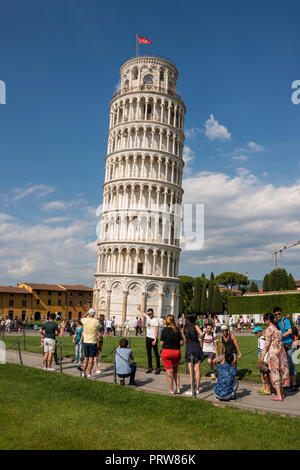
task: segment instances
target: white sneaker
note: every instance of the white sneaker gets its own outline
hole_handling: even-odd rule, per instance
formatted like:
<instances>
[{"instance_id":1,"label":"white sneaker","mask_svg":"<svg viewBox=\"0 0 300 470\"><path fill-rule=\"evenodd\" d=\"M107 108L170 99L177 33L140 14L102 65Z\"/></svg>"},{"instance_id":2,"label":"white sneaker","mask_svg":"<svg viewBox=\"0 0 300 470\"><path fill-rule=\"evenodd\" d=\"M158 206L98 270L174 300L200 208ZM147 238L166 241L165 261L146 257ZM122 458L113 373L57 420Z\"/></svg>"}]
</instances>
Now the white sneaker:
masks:
<instances>
[{"instance_id":1,"label":"white sneaker","mask_svg":"<svg viewBox=\"0 0 300 470\"><path fill-rule=\"evenodd\" d=\"M89 374L85 376L88 378L91 378L93 376Z\"/></svg>"},{"instance_id":2,"label":"white sneaker","mask_svg":"<svg viewBox=\"0 0 300 470\"><path fill-rule=\"evenodd\" d=\"M49 368L46 370L51 371L55 371L57 370L53 368Z\"/></svg>"},{"instance_id":3,"label":"white sneaker","mask_svg":"<svg viewBox=\"0 0 300 470\"><path fill-rule=\"evenodd\" d=\"M200 394L200 389L196 389L196 393L197 395Z\"/></svg>"},{"instance_id":4,"label":"white sneaker","mask_svg":"<svg viewBox=\"0 0 300 470\"><path fill-rule=\"evenodd\" d=\"M44 365L43 370L47 370L47 366L46 368Z\"/></svg>"},{"instance_id":5,"label":"white sneaker","mask_svg":"<svg viewBox=\"0 0 300 470\"><path fill-rule=\"evenodd\" d=\"M192 391L190 390L188 391L187 392L186 390L185 395L192 396Z\"/></svg>"},{"instance_id":6,"label":"white sneaker","mask_svg":"<svg viewBox=\"0 0 300 470\"><path fill-rule=\"evenodd\" d=\"M214 373L211 373L210 376L211 379L214 380L216 379L216 377Z\"/></svg>"},{"instance_id":7,"label":"white sneaker","mask_svg":"<svg viewBox=\"0 0 300 470\"><path fill-rule=\"evenodd\" d=\"M101 374L101 372L102 371L98 370L97 369L96 374Z\"/></svg>"}]
</instances>

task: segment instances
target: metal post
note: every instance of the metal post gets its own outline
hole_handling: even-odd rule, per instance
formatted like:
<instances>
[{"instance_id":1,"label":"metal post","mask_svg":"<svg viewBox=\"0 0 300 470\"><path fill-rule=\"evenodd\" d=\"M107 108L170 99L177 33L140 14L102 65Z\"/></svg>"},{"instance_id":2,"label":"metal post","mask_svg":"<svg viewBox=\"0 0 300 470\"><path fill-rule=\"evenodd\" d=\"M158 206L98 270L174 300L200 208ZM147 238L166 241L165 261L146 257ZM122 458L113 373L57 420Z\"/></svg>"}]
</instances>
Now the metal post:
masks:
<instances>
[{"instance_id":1,"label":"metal post","mask_svg":"<svg viewBox=\"0 0 300 470\"><path fill-rule=\"evenodd\" d=\"M114 348L113 355L113 374L114 384L118 383L117 382L116 371L116 363L115 358L116 354L116 350Z\"/></svg>"},{"instance_id":2,"label":"metal post","mask_svg":"<svg viewBox=\"0 0 300 470\"><path fill-rule=\"evenodd\" d=\"M20 362L20 364L23 365L23 363L21 353L20 342L18 338L17 341L18 347Z\"/></svg>"},{"instance_id":3,"label":"metal post","mask_svg":"<svg viewBox=\"0 0 300 470\"><path fill-rule=\"evenodd\" d=\"M192 392L192 397L195 398L196 398L195 380L194 363L194 358L192 353L191 355L191 376L192 382L191 386Z\"/></svg>"},{"instance_id":4,"label":"metal post","mask_svg":"<svg viewBox=\"0 0 300 470\"><path fill-rule=\"evenodd\" d=\"M62 374L63 369L62 371L62 345L61 341L59 345L60 351L60 371Z\"/></svg>"}]
</instances>

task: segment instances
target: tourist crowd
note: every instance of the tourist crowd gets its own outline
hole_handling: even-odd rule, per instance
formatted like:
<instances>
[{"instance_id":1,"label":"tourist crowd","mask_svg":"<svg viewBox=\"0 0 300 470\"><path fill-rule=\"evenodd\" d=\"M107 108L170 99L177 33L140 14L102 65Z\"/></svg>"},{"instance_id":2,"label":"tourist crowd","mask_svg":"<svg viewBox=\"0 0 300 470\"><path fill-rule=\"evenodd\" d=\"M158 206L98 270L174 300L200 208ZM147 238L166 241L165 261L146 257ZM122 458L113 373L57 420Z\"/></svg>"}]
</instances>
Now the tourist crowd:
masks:
<instances>
[{"instance_id":1,"label":"tourist crowd","mask_svg":"<svg viewBox=\"0 0 300 470\"><path fill-rule=\"evenodd\" d=\"M144 325L146 329L145 345L148 365L145 373L149 374L153 372L152 354L155 358L155 374L160 374L162 360L165 371L170 394L181 394L179 364L187 363L190 376L190 389L184 393L190 396L201 392L201 377L200 366L206 359L211 379L216 380L214 391L217 399L227 401L235 398L238 387L239 371L237 367L242 355L237 336L233 334L231 325L221 324L217 316L212 320L191 314L180 318L177 326L174 315L168 315L163 321L155 317L153 309L149 307L145 313L139 305L135 325L136 335L141 334ZM277 307L273 312L264 315L265 330L260 326L254 327L254 321L251 325L258 341L258 357L257 368L260 370L262 385L258 393L270 396L272 400L279 401L284 399L284 389L289 386L292 392L297 391L295 362L294 357L296 348L299 347L298 330L288 317L283 315L281 308ZM84 377L91 378L93 369L97 375L101 373L100 364L103 345L103 337L115 335L115 318L98 321L95 317L96 312L92 307L85 316L70 325L75 349L75 361ZM56 342L57 335L64 335L66 323L56 324L55 314L51 314L49 319L43 325L40 331L42 339L41 344L44 354L44 370L54 370L51 365L53 358L57 361ZM124 384L126 376L130 378L129 385L136 385L135 379L136 367L132 350L127 339L122 337L114 354L116 373ZM181 348L185 344L185 358L181 357ZM129 330L128 322L124 326L125 333Z\"/></svg>"}]
</instances>

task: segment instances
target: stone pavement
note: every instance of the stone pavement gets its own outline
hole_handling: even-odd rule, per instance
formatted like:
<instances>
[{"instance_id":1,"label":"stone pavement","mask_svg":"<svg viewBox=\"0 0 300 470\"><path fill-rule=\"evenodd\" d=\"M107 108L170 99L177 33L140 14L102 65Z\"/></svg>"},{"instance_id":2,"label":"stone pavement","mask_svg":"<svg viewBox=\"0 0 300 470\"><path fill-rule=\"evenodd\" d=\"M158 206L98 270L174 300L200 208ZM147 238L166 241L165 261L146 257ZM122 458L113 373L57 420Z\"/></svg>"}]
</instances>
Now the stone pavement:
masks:
<instances>
[{"instance_id":1,"label":"stone pavement","mask_svg":"<svg viewBox=\"0 0 300 470\"><path fill-rule=\"evenodd\" d=\"M300 392L287 392L287 395L283 402L275 402L271 400L269 396L260 396L257 392L260 388L259 384L255 384L247 381L240 381L236 400L228 402L221 402L216 399L213 391L213 387L215 382L206 377L201 377L201 393L196 397L212 402L216 406L220 407L231 406L239 409L258 412L260 414L273 413L285 416L300 417ZM168 395L168 391L167 380L164 372L159 375L151 374L146 374L144 369L138 369L136 374L137 390L142 390L147 392ZM99 375L95 375L90 379L81 378L83 380L89 380L113 383L113 364L103 363L101 366L102 373ZM40 369L42 369L42 356L38 354L22 352L23 365ZM63 373L73 376L80 377L80 373L70 359L63 360ZM6 362L20 364L18 351L12 350L6 350ZM183 393L175 397L189 398L183 394L189 389L189 376L181 373L181 388ZM57 367L57 372L52 373L59 373L61 368ZM129 378L126 381L128 384Z\"/></svg>"}]
</instances>

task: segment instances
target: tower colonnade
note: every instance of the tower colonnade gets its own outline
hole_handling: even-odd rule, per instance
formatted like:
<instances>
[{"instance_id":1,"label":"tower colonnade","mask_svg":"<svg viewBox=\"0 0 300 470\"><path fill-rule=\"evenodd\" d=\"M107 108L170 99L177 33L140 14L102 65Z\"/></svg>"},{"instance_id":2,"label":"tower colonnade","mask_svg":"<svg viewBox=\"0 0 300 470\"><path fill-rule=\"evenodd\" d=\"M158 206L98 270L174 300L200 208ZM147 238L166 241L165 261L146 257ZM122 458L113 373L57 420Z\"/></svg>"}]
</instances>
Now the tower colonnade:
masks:
<instances>
[{"instance_id":1,"label":"tower colonnade","mask_svg":"<svg viewBox=\"0 0 300 470\"><path fill-rule=\"evenodd\" d=\"M137 314L137 306L141 303L143 310L152 306L156 315L164 317L171 313L177 316L179 295L178 276L180 249L179 244L181 225L181 206L183 193L182 186L185 105L182 99L176 91L177 70L173 63L162 58L150 57L137 57L124 63L121 68L121 81L120 90L113 97L111 102L105 177L103 188L103 204L99 227L97 272L95 274L94 305L98 314L102 313L107 317L115 316L116 322L122 325L127 318L133 324Z\"/></svg>"}]
</instances>

